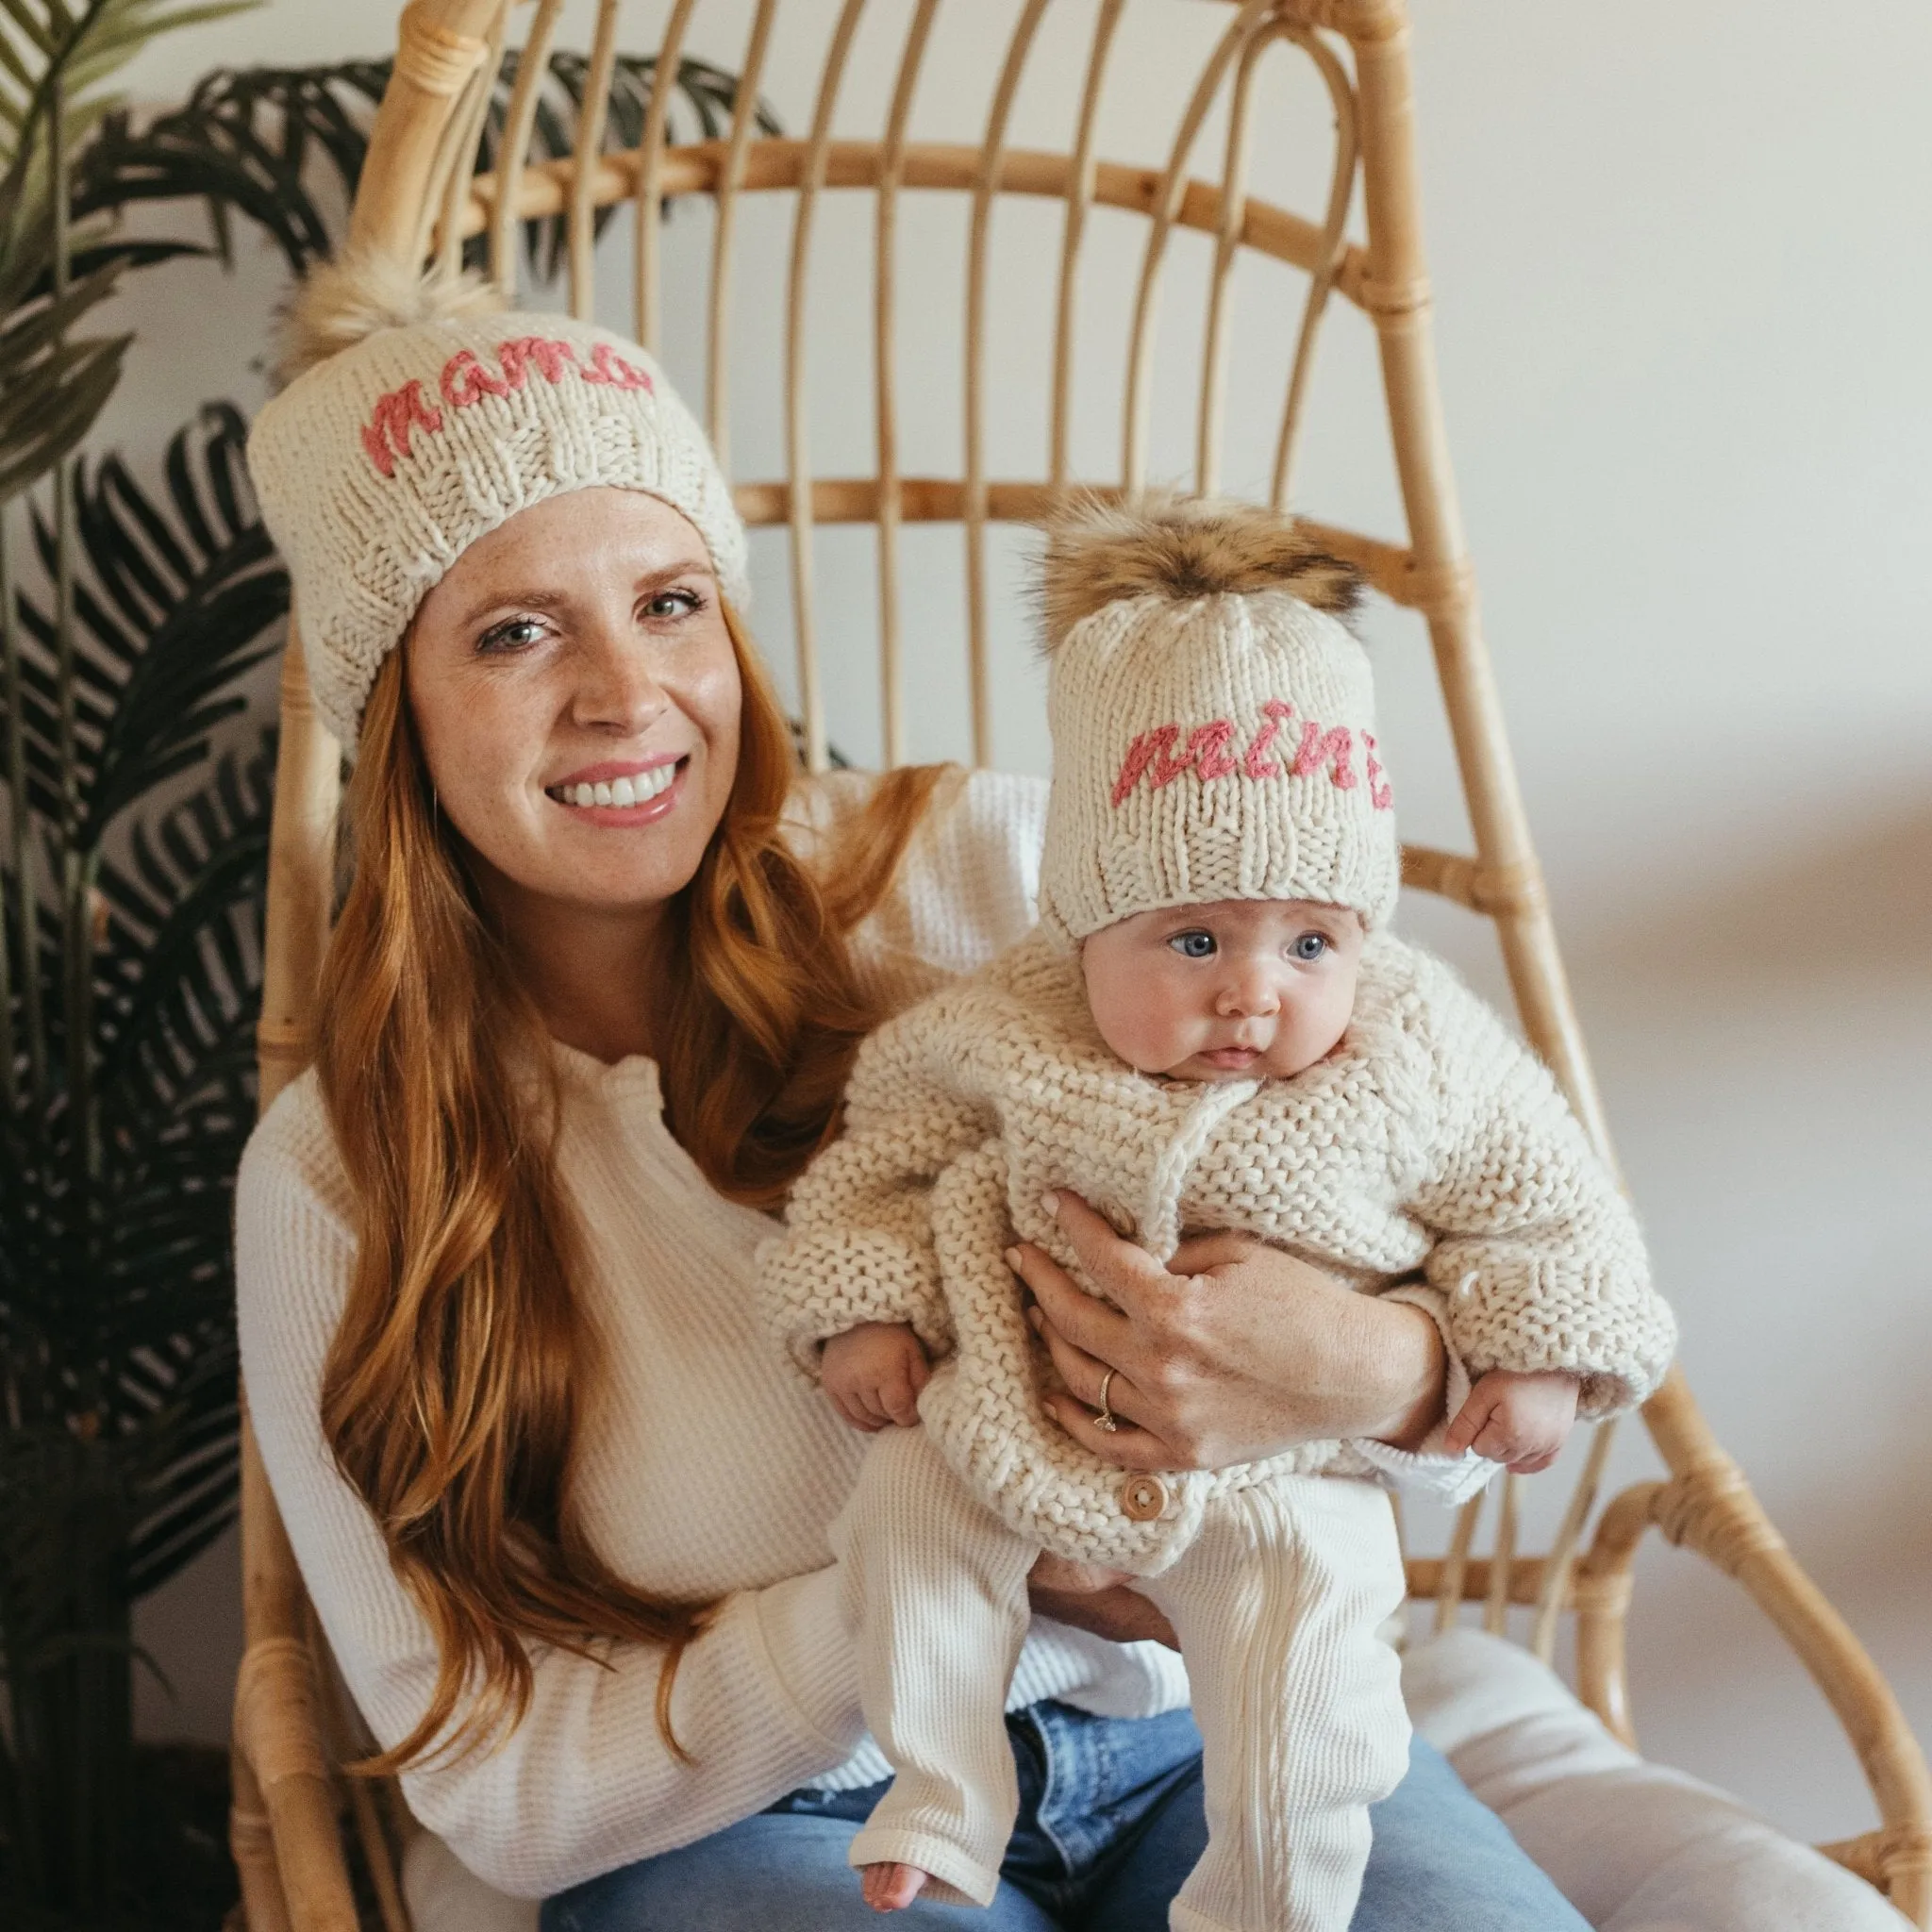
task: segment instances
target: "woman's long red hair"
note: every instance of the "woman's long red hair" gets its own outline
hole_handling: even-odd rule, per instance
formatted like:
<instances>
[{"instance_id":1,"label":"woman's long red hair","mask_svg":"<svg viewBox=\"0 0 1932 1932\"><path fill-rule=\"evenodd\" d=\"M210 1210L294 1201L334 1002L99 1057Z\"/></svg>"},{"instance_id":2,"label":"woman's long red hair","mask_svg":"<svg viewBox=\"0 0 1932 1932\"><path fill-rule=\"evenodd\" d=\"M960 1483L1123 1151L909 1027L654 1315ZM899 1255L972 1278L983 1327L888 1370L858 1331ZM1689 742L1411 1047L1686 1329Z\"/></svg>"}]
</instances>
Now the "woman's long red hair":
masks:
<instances>
[{"instance_id":1,"label":"woman's long red hair","mask_svg":"<svg viewBox=\"0 0 1932 1932\"><path fill-rule=\"evenodd\" d=\"M621 1641L660 1648L657 1719L668 1741L672 1679L708 1607L648 1594L614 1573L589 1542L572 1489L582 1391L597 1368L575 1291L579 1239L553 1153L559 1093L543 1029L474 889L461 844L438 813L408 706L400 649L383 665L367 706L346 805L354 871L325 959L316 1060L322 1094L358 1205L359 1242L346 1307L325 1366L321 1421L339 1467L380 1525L393 1568L430 1622L440 1666L429 1706L410 1735L363 1768L383 1773L493 1740L521 1719L532 1692L531 1641L598 1655ZM786 842L779 821L800 773L790 727L730 613L744 694L739 763L724 814L694 877L667 908L666 980L655 1024L668 1124L715 1188L733 1201L773 1207L832 1129L857 1045L881 1016L857 974L846 937L885 891L939 774L936 767L888 774L824 864L808 865Z\"/></svg>"}]
</instances>

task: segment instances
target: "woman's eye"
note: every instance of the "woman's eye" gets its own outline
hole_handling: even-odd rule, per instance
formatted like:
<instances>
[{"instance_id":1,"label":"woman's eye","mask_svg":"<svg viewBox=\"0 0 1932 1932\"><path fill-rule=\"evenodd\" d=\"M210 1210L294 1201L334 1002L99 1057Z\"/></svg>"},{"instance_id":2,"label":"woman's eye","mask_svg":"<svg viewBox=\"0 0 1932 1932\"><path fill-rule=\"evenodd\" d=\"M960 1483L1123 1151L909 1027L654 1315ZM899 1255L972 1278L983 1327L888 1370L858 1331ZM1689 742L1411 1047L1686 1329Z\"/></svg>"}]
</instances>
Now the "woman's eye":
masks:
<instances>
[{"instance_id":1,"label":"woman's eye","mask_svg":"<svg viewBox=\"0 0 1932 1932\"><path fill-rule=\"evenodd\" d=\"M642 615L658 621L691 615L702 608L702 599L693 591L687 590L672 590L657 593L642 606Z\"/></svg>"},{"instance_id":2,"label":"woman's eye","mask_svg":"<svg viewBox=\"0 0 1932 1932\"><path fill-rule=\"evenodd\" d=\"M541 641L545 631L541 620L531 617L519 617L499 624L484 633L477 642L477 650L482 653L512 652L525 648Z\"/></svg>"},{"instance_id":3,"label":"woman's eye","mask_svg":"<svg viewBox=\"0 0 1932 1932\"><path fill-rule=\"evenodd\" d=\"M1329 949L1329 942L1324 935L1315 932L1307 932L1300 936L1291 946L1291 956L1300 962L1312 962L1323 957Z\"/></svg>"},{"instance_id":4,"label":"woman's eye","mask_svg":"<svg viewBox=\"0 0 1932 1932\"><path fill-rule=\"evenodd\" d=\"M1191 959L1202 959L1213 957L1217 949L1213 936L1206 931L1192 930L1174 935L1168 942L1171 948L1183 957Z\"/></svg>"}]
</instances>

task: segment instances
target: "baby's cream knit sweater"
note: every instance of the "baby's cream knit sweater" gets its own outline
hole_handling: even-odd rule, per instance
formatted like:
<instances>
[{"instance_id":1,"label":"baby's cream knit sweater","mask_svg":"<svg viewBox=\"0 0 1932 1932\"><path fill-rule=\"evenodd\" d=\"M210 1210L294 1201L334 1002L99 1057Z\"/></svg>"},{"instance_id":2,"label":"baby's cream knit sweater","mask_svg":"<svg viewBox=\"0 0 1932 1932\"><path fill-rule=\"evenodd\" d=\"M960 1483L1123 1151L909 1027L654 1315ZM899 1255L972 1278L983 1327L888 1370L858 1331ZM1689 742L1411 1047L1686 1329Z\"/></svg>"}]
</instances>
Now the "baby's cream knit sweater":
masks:
<instances>
[{"instance_id":1,"label":"baby's cream knit sweater","mask_svg":"<svg viewBox=\"0 0 1932 1932\"><path fill-rule=\"evenodd\" d=\"M924 1421L957 1471L1016 1531L1060 1554L1151 1575L1191 1543L1208 1495L1279 1473L1370 1474L1358 1447L1325 1442L1235 1470L1174 1474L1137 1490L1043 1416L1047 1357L1030 1336L1003 1253L1011 1231L1045 1248L1078 1277L1077 1260L1041 1199L1049 1189L1071 1188L1163 1260L1189 1230L1240 1230L1262 1237L1374 1291L1417 1276L1446 1300L1448 1341L1470 1374L1561 1370L1581 1377L1579 1413L1595 1419L1643 1400L1665 1374L1675 1340L1673 1315L1653 1288L1635 1218L1544 1069L1444 963L1382 931L1366 942L1354 1017L1337 1052L1293 1079L1204 1085L1141 1075L1109 1052L1089 1015L1077 957L1042 932L881 1028L863 1047L848 1091L846 1130L796 1185L785 1234L759 1257L769 1314L802 1368L815 1370L822 1341L864 1321L906 1321L945 1362L921 1398Z\"/></svg>"}]
</instances>

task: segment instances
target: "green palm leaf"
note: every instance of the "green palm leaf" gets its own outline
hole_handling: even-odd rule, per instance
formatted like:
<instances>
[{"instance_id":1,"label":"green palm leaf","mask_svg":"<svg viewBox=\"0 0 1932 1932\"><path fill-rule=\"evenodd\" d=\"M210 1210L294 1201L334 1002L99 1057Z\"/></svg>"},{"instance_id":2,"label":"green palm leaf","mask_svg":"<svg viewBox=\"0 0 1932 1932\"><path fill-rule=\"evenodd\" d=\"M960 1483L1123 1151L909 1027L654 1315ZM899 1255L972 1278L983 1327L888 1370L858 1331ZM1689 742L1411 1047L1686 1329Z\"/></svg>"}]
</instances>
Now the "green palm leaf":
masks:
<instances>
[{"instance_id":1,"label":"green palm leaf","mask_svg":"<svg viewBox=\"0 0 1932 1932\"><path fill-rule=\"evenodd\" d=\"M158 501L112 457L79 469L74 493L81 554L76 724L94 915L86 960L92 994L83 1009L44 1001L45 1063L67 1066L69 1011L90 1016L88 1111L97 1143L86 1189L76 1191L73 1150L80 1118L58 1084L0 1121L0 1372L13 1412L82 1419L109 1439L143 1440L198 1389L180 1424L213 1430L170 1474L141 1574L155 1577L219 1530L232 1488L221 1375L232 1373L230 1181L252 1122L252 1033L259 989L259 923L273 780L271 747L220 760L202 788L169 809L131 824L104 851L109 829L165 778L207 758L210 726L241 706L233 683L277 644L288 598L286 575L268 546L241 463L246 427L232 408L209 407L172 441ZM21 595L22 712L40 807L54 806L52 617ZM75 927L42 906L31 946L14 933L15 981L32 971L51 989L64 974ZM18 880L0 878L7 904L21 903ZM204 1389L200 1363L225 1364Z\"/></svg>"},{"instance_id":2,"label":"green palm leaf","mask_svg":"<svg viewBox=\"0 0 1932 1932\"><path fill-rule=\"evenodd\" d=\"M81 843L93 850L115 818L170 776L207 758L212 728L243 708L235 681L277 648L288 604L287 580L254 503L245 470L246 425L232 405L209 405L169 442L165 501L157 504L115 456L75 468L72 500L86 569L75 588L75 664L80 679L76 784L82 803ZM24 595L19 615L28 648L23 653L24 715L31 764L50 803L58 727L53 663L56 633L53 610ZM54 534L43 518L35 528L42 559L52 572Z\"/></svg>"},{"instance_id":3,"label":"green palm leaf","mask_svg":"<svg viewBox=\"0 0 1932 1932\"><path fill-rule=\"evenodd\" d=\"M232 1176L253 1123L251 1044L259 990L259 920L273 782L273 747L266 740L249 759L225 759L212 784L160 817L129 868L104 863L99 876L109 916L97 985L102 1160L88 1200L75 1200L66 1151L72 1125L63 1099L16 1114L0 1136L0 1362L14 1408L127 1447L152 1526L137 1548L144 1589L222 1530L233 1497ZM0 1536L0 1570L12 1559Z\"/></svg>"},{"instance_id":4,"label":"green palm leaf","mask_svg":"<svg viewBox=\"0 0 1932 1932\"><path fill-rule=\"evenodd\" d=\"M71 99L79 106L87 91L109 76L158 35L245 10L255 0L213 0L213 4L180 5L178 0L0 0L0 168L10 168L26 154L34 127L44 115L50 78L58 74Z\"/></svg>"},{"instance_id":5,"label":"green palm leaf","mask_svg":"<svg viewBox=\"0 0 1932 1932\"><path fill-rule=\"evenodd\" d=\"M57 119L68 155L82 147L113 108L110 99L90 92L157 35L238 11L254 0L189 5L165 0L0 0L0 503L62 460L87 434L117 382L127 338L77 339L74 325L111 292L121 268L179 251L168 243L117 247L96 227L58 236L48 135ZM57 286L72 272L79 276L70 289Z\"/></svg>"},{"instance_id":6,"label":"green palm leaf","mask_svg":"<svg viewBox=\"0 0 1932 1932\"><path fill-rule=\"evenodd\" d=\"M25 308L9 307L0 322L0 502L63 460L88 433L116 385L129 336L75 340L71 332L77 322L112 292L122 264L108 261L86 275L60 297L33 302ZM36 285L49 278L51 235L12 238L0 229L0 301L9 279Z\"/></svg>"},{"instance_id":7,"label":"green palm leaf","mask_svg":"<svg viewBox=\"0 0 1932 1932\"><path fill-rule=\"evenodd\" d=\"M250 1108L226 1056L240 1043L242 1069L248 1069L252 1017L260 971L256 928L265 882L273 768L266 744L245 762L231 756L221 762L215 782L167 814L158 826L137 828L128 867L103 861L98 880L108 928L97 960L98 1079L109 1129L134 1142L153 1131L157 1117L197 1108L191 1120L237 1099ZM161 1206L179 1204L174 1193Z\"/></svg>"}]
</instances>

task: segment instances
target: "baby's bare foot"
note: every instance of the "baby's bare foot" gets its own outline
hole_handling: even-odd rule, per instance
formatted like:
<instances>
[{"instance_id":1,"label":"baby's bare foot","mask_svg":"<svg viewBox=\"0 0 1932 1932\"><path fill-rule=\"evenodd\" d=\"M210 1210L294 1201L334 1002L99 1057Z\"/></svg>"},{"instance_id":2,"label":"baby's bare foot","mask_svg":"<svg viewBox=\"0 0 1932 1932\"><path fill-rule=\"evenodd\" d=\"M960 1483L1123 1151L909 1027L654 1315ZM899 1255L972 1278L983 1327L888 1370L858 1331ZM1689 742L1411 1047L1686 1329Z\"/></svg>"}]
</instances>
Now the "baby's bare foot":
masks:
<instances>
[{"instance_id":1,"label":"baby's bare foot","mask_svg":"<svg viewBox=\"0 0 1932 1932\"><path fill-rule=\"evenodd\" d=\"M910 1906L927 1882L928 1874L920 1869L903 1863L889 1862L870 1864L861 1868L861 1889L864 1901L874 1909L882 1912L902 1909Z\"/></svg>"}]
</instances>

